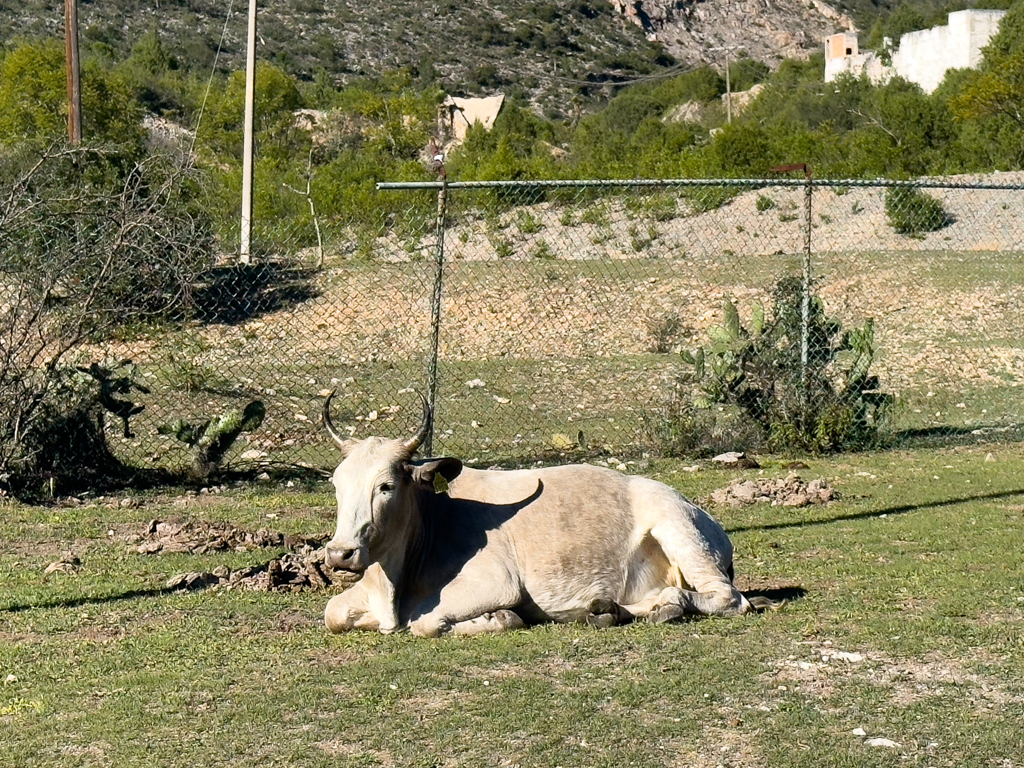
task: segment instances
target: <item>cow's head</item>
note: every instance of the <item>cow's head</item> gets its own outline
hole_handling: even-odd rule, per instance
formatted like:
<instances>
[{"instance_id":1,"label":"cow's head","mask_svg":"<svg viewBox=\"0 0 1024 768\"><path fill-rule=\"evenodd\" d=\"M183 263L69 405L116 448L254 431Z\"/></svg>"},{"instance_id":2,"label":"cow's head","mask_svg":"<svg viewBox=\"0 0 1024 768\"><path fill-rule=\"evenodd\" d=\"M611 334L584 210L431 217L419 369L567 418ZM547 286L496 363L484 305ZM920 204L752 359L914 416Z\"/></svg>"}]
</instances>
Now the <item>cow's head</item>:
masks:
<instances>
[{"instance_id":1,"label":"cow's head","mask_svg":"<svg viewBox=\"0 0 1024 768\"><path fill-rule=\"evenodd\" d=\"M405 524L416 511L415 493L422 488L433 491L436 474L452 481L462 471L462 463L458 459L446 458L414 462L412 458L427 435L432 417L428 403L423 399L423 419L415 435L405 441L373 437L360 440L342 437L335 428L330 415L333 393L325 400L322 416L325 427L345 457L333 474L338 506L336 534L326 546L326 561L331 567L360 572L379 559L391 547L404 545L400 538L405 530Z\"/></svg>"}]
</instances>

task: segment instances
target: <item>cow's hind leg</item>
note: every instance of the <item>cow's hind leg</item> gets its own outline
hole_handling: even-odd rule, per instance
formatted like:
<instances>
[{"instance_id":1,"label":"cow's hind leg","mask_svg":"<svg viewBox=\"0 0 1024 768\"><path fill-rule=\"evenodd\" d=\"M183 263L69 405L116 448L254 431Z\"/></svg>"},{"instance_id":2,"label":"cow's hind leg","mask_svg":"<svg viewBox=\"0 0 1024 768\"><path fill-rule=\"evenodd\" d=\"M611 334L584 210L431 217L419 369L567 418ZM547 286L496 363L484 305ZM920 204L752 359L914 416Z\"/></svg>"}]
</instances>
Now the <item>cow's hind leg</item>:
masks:
<instances>
[{"instance_id":1,"label":"cow's hind leg","mask_svg":"<svg viewBox=\"0 0 1024 768\"><path fill-rule=\"evenodd\" d=\"M651 532L669 560L678 570L684 582L682 587L668 587L663 589L652 607L648 617L655 622L669 621L687 616L733 616L751 612L754 608L733 584L729 574L732 564L732 548L721 529L691 524L690 521L674 520L657 526Z\"/></svg>"},{"instance_id":2,"label":"cow's hind leg","mask_svg":"<svg viewBox=\"0 0 1024 768\"><path fill-rule=\"evenodd\" d=\"M514 629L525 628L526 624L518 614L511 610L504 609L487 613L476 618L452 624L450 631L457 635L497 634Z\"/></svg>"},{"instance_id":3,"label":"cow's hind leg","mask_svg":"<svg viewBox=\"0 0 1024 768\"><path fill-rule=\"evenodd\" d=\"M673 587L664 589L647 617L656 624L693 616L734 616L747 613L753 610L749 602L729 583L716 590L700 592Z\"/></svg>"}]
</instances>

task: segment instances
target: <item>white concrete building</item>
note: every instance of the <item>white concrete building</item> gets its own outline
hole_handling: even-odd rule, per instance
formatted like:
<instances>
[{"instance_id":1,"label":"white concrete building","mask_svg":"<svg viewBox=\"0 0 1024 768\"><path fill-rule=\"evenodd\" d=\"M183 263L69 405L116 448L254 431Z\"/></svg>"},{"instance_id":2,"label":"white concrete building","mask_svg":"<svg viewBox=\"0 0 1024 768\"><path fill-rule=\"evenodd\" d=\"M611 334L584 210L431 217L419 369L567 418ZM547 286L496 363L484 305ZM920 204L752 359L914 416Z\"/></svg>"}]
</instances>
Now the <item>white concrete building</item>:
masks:
<instances>
[{"instance_id":1,"label":"white concrete building","mask_svg":"<svg viewBox=\"0 0 1024 768\"><path fill-rule=\"evenodd\" d=\"M898 75L911 82L918 83L927 94L938 88L948 68L976 68L982 59L982 50L997 31L1001 20L1006 12L1002 10L964 10L948 14L948 25L904 34L900 39L899 46L892 52L891 65L885 65L879 55L874 52L859 53L855 34L841 33L827 38L825 56L825 81L830 82L845 71L856 76L865 74L875 83L885 83L893 76Z\"/></svg>"}]
</instances>

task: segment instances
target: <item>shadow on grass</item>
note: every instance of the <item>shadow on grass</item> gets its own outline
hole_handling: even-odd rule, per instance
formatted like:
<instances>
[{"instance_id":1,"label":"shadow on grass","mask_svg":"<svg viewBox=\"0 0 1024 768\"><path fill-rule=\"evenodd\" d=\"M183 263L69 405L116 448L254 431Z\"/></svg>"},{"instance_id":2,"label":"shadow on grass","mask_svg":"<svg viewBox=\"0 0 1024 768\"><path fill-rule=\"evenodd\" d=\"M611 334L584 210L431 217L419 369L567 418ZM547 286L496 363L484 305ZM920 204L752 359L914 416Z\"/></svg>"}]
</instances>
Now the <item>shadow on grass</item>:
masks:
<instances>
[{"instance_id":1,"label":"shadow on grass","mask_svg":"<svg viewBox=\"0 0 1024 768\"><path fill-rule=\"evenodd\" d=\"M726 529L729 534L756 531L765 531L825 525L838 522L867 519L897 515L930 509L938 509L976 501L985 501L1024 496L1024 489L973 495L917 504L908 504L826 518L748 526L743 526Z\"/></svg>"},{"instance_id":2,"label":"shadow on grass","mask_svg":"<svg viewBox=\"0 0 1024 768\"><path fill-rule=\"evenodd\" d=\"M749 601L758 598L763 598L777 604L780 608L785 604L801 599L806 596L807 590L799 586L788 586L784 587L766 588L761 589L743 590L743 594ZM763 612L762 609L757 612Z\"/></svg>"},{"instance_id":3,"label":"shadow on grass","mask_svg":"<svg viewBox=\"0 0 1024 768\"><path fill-rule=\"evenodd\" d=\"M0 607L0 613L17 613L34 609L71 608L93 605L103 605L131 599L157 597L174 593L182 590L175 587L153 587L151 588L134 589L122 593L93 597L81 597L58 600L54 600L28 604L17 604Z\"/></svg>"}]
</instances>

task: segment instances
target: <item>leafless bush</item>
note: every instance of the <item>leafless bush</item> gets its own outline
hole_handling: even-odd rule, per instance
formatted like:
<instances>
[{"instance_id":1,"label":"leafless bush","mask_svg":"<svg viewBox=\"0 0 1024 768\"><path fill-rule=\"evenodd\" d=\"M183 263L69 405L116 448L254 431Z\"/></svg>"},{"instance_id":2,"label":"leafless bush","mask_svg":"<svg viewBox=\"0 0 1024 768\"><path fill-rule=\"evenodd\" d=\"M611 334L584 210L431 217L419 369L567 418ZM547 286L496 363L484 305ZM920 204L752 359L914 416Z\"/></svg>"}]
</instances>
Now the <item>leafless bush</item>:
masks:
<instances>
[{"instance_id":1,"label":"leafless bush","mask_svg":"<svg viewBox=\"0 0 1024 768\"><path fill-rule=\"evenodd\" d=\"M52 148L41 155L15 151L0 153L0 485L16 486L31 477L62 475L73 468L53 466L51 430L66 431L66 439L102 440L102 424L96 424L92 438L80 433L93 407L87 401L96 394L95 382L69 385L69 374L63 368L66 355L87 340L105 337L127 323L177 316L188 309L191 288L198 275L212 266L213 241L201 203L201 185L193 170L182 166L170 155L153 155L135 162L112 148ZM94 446L82 446L80 461L102 461Z\"/></svg>"}]
</instances>

